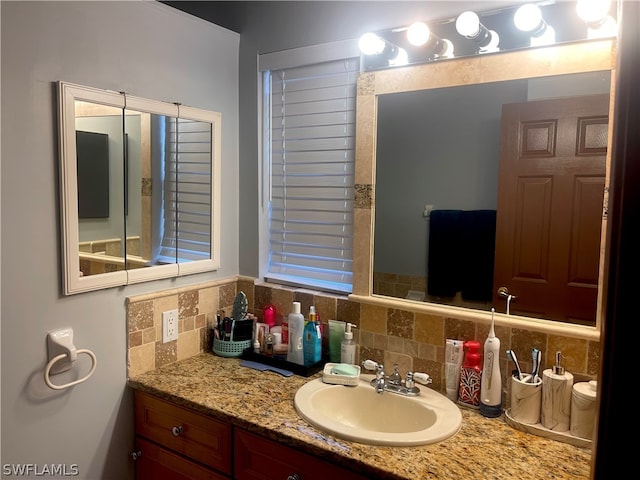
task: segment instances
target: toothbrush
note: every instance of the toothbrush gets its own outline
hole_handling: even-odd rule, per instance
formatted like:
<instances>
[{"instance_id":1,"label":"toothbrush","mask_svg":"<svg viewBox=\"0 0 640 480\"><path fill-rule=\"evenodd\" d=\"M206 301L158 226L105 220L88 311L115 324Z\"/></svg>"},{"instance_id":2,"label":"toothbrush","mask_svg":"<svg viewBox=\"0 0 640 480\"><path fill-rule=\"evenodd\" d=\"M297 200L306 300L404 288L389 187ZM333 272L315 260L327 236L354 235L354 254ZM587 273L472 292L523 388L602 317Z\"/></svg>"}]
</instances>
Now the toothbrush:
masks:
<instances>
[{"instance_id":1,"label":"toothbrush","mask_svg":"<svg viewBox=\"0 0 640 480\"><path fill-rule=\"evenodd\" d=\"M532 348L532 363L533 367L530 382L534 383L539 371L541 360L541 351L536 348Z\"/></svg>"},{"instance_id":2,"label":"toothbrush","mask_svg":"<svg viewBox=\"0 0 640 480\"><path fill-rule=\"evenodd\" d=\"M514 351L510 349L506 351L509 361L510 360L514 363L518 373L518 380L522 381L522 372L519 365L516 355Z\"/></svg>"}]
</instances>

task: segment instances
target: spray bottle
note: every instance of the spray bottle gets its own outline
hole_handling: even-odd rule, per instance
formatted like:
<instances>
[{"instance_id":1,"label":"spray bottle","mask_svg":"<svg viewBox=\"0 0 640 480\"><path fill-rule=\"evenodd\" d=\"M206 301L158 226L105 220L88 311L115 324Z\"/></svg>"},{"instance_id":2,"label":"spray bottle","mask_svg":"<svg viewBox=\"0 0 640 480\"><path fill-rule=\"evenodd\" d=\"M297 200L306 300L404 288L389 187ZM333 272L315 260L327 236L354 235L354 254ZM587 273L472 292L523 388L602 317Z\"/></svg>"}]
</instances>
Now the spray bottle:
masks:
<instances>
[{"instance_id":1,"label":"spray bottle","mask_svg":"<svg viewBox=\"0 0 640 480\"><path fill-rule=\"evenodd\" d=\"M484 344L484 353L483 368L481 380L480 405L480 412L483 416L491 418L500 416L502 412L502 382L499 362L500 340L495 336L494 325L494 317L495 309L491 309L491 325L489 334Z\"/></svg>"}]
</instances>

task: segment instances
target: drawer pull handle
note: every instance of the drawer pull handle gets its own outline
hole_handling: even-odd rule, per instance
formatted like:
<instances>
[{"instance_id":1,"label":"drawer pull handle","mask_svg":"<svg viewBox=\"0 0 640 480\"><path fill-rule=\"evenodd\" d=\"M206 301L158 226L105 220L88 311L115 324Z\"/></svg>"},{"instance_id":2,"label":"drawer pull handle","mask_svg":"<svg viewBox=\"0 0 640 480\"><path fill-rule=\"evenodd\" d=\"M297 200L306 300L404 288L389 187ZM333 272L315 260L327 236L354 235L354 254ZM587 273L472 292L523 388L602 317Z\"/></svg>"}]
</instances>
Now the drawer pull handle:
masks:
<instances>
[{"instance_id":1,"label":"drawer pull handle","mask_svg":"<svg viewBox=\"0 0 640 480\"><path fill-rule=\"evenodd\" d=\"M287 479L288 480L301 480L301 477L296 473L293 474L288 476Z\"/></svg>"},{"instance_id":2,"label":"drawer pull handle","mask_svg":"<svg viewBox=\"0 0 640 480\"><path fill-rule=\"evenodd\" d=\"M131 457L134 461L136 460L142 456L142 452L140 451L135 451L131 453Z\"/></svg>"},{"instance_id":3,"label":"drawer pull handle","mask_svg":"<svg viewBox=\"0 0 640 480\"><path fill-rule=\"evenodd\" d=\"M173 426L171 429L172 434L176 437L177 437L182 434L183 430L183 426L179 425L180 426Z\"/></svg>"}]
</instances>

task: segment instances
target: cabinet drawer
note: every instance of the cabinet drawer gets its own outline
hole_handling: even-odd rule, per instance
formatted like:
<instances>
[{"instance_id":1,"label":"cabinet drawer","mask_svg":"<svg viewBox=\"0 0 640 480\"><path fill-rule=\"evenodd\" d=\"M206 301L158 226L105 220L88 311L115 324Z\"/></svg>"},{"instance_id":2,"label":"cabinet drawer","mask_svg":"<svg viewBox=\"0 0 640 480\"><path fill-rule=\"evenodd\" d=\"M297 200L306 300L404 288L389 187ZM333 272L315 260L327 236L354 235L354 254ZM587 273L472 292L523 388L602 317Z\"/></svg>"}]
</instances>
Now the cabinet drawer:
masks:
<instances>
[{"instance_id":1,"label":"cabinet drawer","mask_svg":"<svg viewBox=\"0 0 640 480\"><path fill-rule=\"evenodd\" d=\"M136 450L140 452L140 457L136 459L135 467L137 480L229 480L225 476L187 459L171 451L145 440L141 437L137 437L136 442Z\"/></svg>"},{"instance_id":2,"label":"cabinet drawer","mask_svg":"<svg viewBox=\"0 0 640 480\"><path fill-rule=\"evenodd\" d=\"M216 420L182 407L177 406L142 392L135 391L135 416L136 434L144 437L196 461L230 475L231 469L232 428L229 424Z\"/></svg>"},{"instance_id":3,"label":"cabinet drawer","mask_svg":"<svg viewBox=\"0 0 640 480\"><path fill-rule=\"evenodd\" d=\"M351 471L324 461L311 455L306 454L243 430L235 428L234 438L234 463L236 480L255 480L297 478L301 480L325 480L329 479L344 480L367 480L367 478Z\"/></svg>"}]
</instances>

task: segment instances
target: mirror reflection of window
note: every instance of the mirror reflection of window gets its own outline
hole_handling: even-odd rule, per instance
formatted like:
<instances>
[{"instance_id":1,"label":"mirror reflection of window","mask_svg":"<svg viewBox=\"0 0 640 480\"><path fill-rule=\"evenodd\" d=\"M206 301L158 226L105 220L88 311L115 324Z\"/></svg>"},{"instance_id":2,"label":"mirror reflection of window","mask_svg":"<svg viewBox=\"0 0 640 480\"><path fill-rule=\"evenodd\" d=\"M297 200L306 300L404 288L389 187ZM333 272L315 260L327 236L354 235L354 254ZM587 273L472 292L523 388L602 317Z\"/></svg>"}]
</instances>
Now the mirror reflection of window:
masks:
<instances>
[{"instance_id":1,"label":"mirror reflection of window","mask_svg":"<svg viewBox=\"0 0 640 480\"><path fill-rule=\"evenodd\" d=\"M185 119L168 118L165 124L165 156L163 178L164 193L163 197L162 234L160 257L170 259L180 263L211 259L211 190L212 180L211 161L212 125L208 123Z\"/></svg>"}]
</instances>

